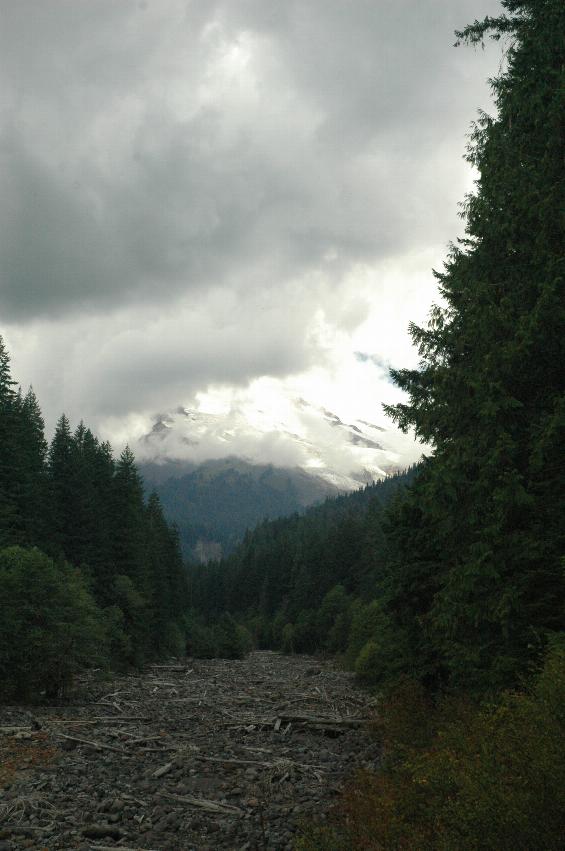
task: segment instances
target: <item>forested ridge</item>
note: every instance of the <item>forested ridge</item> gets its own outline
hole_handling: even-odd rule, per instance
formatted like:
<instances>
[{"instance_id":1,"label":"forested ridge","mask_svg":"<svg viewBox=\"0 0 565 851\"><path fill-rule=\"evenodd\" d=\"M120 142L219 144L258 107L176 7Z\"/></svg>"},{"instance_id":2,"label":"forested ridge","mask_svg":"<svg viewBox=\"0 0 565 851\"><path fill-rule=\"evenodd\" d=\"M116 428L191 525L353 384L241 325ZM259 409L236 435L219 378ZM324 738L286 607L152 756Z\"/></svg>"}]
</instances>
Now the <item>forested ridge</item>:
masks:
<instances>
[{"instance_id":1,"label":"forested ridge","mask_svg":"<svg viewBox=\"0 0 565 851\"><path fill-rule=\"evenodd\" d=\"M108 443L101 443L82 422L73 430L65 414L60 417L50 444L46 443L40 407L32 388L24 395L11 375L9 353L0 337L0 688L2 698L39 697L42 692L56 696L71 684L73 674L83 667L110 664L115 667L132 665L160 655L184 650L183 618L187 607L187 585L177 532L165 520L157 495L144 499L142 483L131 451L127 447L116 460Z\"/></svg>"},{"instance_id":2,"label":"forested ridge","mask_svg":"<svg viewBox=\"0 0 565 851\"><path fill-rule=\"evenodd\" d=\"M372 631L367 624L373 621L379 604L375 604L375 591L387 552L387 543L383 526L387 504L415 478L417 467L350 494L327 500L301 514L264 522L246 536L233 555L222 561L210 564L189 566L191 604L194 611L203 614L210 623L227 610L249 629L256 646L304 653L345 651L352 622L356 623L356 630L370 637Z\"/></svg>"},{"instance_id":3,"label":"forested ridge","mask_svg":"<svg viewBox=\"0 0 565 851\"><path fill-rule=\"evenodd\" d=\"M177 461L161 463L145 462L139 466L146 485L152 485L159 496L165 513L178 526L183 552L186 558L203 562L229 554L243 538L244 534L266 518L274 518L300 512L307 506L323 500L328 495L338 493L337 488L314 475L297 468L282 468L271 465L255 464L234 456L193 465Z\"/></svg>"}]
</instances>

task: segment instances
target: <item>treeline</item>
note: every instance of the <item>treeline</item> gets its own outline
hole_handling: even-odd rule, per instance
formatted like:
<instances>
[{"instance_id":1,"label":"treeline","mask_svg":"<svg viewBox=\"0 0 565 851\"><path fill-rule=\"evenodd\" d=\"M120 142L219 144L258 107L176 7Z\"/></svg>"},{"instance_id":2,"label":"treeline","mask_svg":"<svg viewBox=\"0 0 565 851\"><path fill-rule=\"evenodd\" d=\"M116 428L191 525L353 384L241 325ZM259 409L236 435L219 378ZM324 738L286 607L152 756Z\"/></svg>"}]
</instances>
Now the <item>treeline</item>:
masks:
<instances>
[{"instance_id":1,"label":"treeline","mask_svg":"<svg viewBox=\"0 0 565 851\"><path fill-rule=\"evenodd\" d=\"M145 463L140 467L145 483L152 483L160 497L166 516L178 525L183 551L187 559L204 561L230 554L242 539L246 531L253 528L264 519L290 515L324 499L334 489L321 479L297 469L288 469L250 463L235 456L204 462L189 469L188 463L172 462L163 464Z\"/></svg>"},{"instance_id":2,"label":"treeline","mask_svg":"<svg viewBox=\"0 0 565 851\"><path fill-rule=\"evenodd\" d=\"M184 616L187 605L187 586L177 531L166 522L156 494L144 501L143 486L131 452L127 447L116 461L109 443L101 443L82 422L72 432L67 416L60 416L50 445L45 441L43 417L32 389L24 395L11 377L9 353L0 337L0 678L2 697L58 693L69 684L74 671L86 664L132 665L168 652L184 652Z\"/></svg>"},{"instance_id":3,"label":"treeline","mask_svg":"<svg viewBox=\"0 0 565 851\"><path fill-rule=\"evenodd\" d=\"M331 499L300 514L263 523L247 535L231 557L217 563L189 566L192 607L212 624L226 611L234 613L239 623L249 631L256 646L300 653L345 653L353 668L364 645L373 638L380 609L375 600L387 561L387 544L384 528L386 506L413 481L417 474L417 466L403 473L390 477L349 495Z\"/></svg>"}]
</instances>

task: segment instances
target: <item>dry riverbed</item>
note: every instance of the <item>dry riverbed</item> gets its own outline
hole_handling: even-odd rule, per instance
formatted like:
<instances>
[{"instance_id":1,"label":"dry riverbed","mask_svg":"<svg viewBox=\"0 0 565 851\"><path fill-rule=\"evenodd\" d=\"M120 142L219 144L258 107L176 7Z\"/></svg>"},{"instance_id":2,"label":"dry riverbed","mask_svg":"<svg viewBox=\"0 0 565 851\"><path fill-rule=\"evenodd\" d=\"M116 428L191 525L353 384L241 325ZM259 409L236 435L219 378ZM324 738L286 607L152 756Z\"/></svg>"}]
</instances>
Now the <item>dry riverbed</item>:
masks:
<instances>
[{"instance_id":1,"label":"dry riverbed","mask_svg":"<svg viewBox=\"0 0 565 851\"><path fill-rule=\"evenodd\" d=\"M304 657L292 657L257 651L243 661L191 660L150 667L141 675L121 677L107 684L86 679L73 700L58 706L0 707L0 851L76 849L83 851L119 848L140 851L202 851L216 849L292 849L297 830L305 819L321 817L330 808L343 780L358 767L374 767L379 752L363 728L369 713L369 698L354 685L351 675L335 669L331 663Z\"/></svg>"}]
</instances>

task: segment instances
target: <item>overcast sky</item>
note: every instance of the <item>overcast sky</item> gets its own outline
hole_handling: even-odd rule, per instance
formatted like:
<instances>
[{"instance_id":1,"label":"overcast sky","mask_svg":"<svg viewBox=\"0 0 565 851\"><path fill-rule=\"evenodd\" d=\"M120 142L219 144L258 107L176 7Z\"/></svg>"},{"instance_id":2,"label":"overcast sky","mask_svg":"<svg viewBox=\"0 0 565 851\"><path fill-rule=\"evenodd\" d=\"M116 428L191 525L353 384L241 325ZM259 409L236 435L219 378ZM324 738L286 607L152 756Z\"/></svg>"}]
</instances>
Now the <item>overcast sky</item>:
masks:
<instances>
[{"instance_id":1,"label":"overcast sky","mask_svg":"<svg viewBox=\"0 0 565 851\"><path fill-rule=\"evenodd\" d=\"M423 321L436 294L431 268L440 266L448 242L463 233L457 206L474 179L463 157L468 128L479 107L491 109L487 77L498 70L502 47L493 44L484 51L453 47L453 30L499 9L495 1L467 0L0 0L0 329L11 351L15 378L34 385L49 426L64 409L74 423L80 418L117 444L143 429L153 414L185 405L263 404L269 387L268 404L298 395L347 417L382 418L380 404L400 397L387 378L387 367L416 363L407 332L408 320Z\"/></svg>"}]
</instances>

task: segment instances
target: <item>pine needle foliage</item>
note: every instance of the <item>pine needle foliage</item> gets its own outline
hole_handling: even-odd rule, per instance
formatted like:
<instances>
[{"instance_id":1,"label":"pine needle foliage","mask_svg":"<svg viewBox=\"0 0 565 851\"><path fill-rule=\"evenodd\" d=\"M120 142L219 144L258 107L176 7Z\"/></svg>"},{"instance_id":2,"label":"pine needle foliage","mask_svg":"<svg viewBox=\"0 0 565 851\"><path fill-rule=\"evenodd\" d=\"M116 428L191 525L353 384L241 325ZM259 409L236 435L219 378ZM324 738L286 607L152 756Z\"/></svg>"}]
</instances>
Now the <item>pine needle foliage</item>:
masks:
<instances>
[{"instance_id":1,"label":"pine needle foliage","mask_svg":"<svg viewBox=\"0 0 565 851\"><path fill-rule=\"evenodd\" d=\"M565 417L565 401L562 370L565 357L563 222L563 107L565 6L558 0L528 2L504 1L505 15L475 23L457 34L459 41L479 45L488 35L507 44L505 68L491 83L497 110L495 117L481 113L471 134L467 158L479 171L475 192L465 200L466 237L453 246L444 269L437 276L445 307L433 309L427 327L411 326L410 331L421 358L419 369L392 371L393 380L408 394L408 401L386 409L403 430L413 427L418 437L434 447L426 466L394 520L397 560L390 606L399 627L410 632L416 664L427 666L429 676L479 688L508 684L543 648L547 633L562 626L563 480L562 451Z\"/></svg>"}]
</instances>

